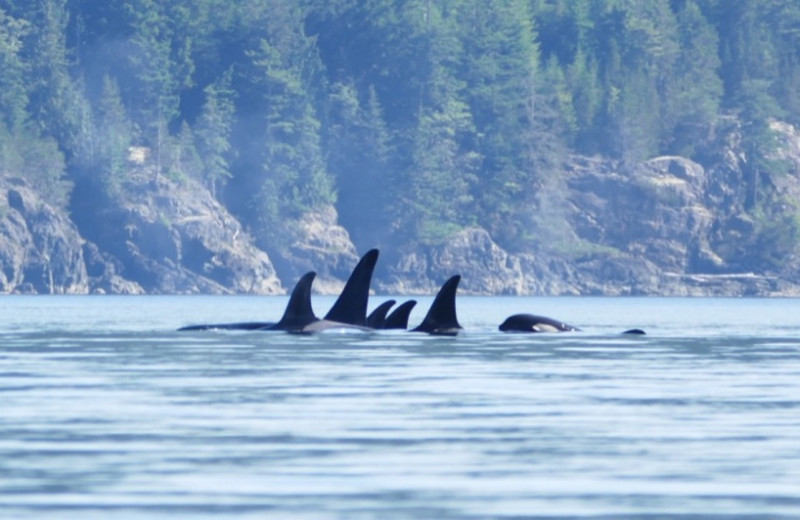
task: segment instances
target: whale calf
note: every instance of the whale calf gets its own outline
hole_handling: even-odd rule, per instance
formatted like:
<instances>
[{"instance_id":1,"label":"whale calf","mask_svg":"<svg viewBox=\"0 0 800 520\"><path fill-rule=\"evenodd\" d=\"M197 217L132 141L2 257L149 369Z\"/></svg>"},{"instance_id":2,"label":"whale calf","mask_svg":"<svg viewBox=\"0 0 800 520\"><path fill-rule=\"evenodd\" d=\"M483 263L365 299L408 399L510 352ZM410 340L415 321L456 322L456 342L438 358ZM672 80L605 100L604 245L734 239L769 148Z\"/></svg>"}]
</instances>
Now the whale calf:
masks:
<instances>
[{"instance_id":1,"label":"whale calf","mask_svg":"<svg viewBox=\"0 0 800 520\"><path fill-rule=\"evenodd\" d=\"M384 327L389 310L396 302L395 300L391 299L379 304L367 317L367 327L375 329L380 329Z\"/></svg>"},{"instance_id":2,"label":"whale calf","mask_svg":"<svg viewBox=\"0 0 800 520\"><path fill-rule=\"evenodd\" d=\"M529 333L581 331L580 329L559 321L547 317L530 314L515 314L510 316L498 327L500 331L507 332L524 332Z\"/></svg>"},{"instance_id":3,"label":"whale calf","mask_svg":"<svg viewBox=\"0 0 800 520\"><path fill-rule=\"evenodd\" d=\"M456 291L461 278L461 275L454 275L444 283L437 294L422 323L411 331L416 332L425 332L432 335L443 335L452 336L457 335L462 328L457 319L455 301Z\"/></svg>"},{"instance_id":4,"label":"whale calf","mask_svg":"<svg viewBox=\"0 0 800 520\"><path fill-rule=\"evenodd\" d=\"M404 330L408 328L408 322L410 314L417 302L412 299L401 304L390 313L383 324L383 329L402 329Z\"/></svg>"}]
</instances>

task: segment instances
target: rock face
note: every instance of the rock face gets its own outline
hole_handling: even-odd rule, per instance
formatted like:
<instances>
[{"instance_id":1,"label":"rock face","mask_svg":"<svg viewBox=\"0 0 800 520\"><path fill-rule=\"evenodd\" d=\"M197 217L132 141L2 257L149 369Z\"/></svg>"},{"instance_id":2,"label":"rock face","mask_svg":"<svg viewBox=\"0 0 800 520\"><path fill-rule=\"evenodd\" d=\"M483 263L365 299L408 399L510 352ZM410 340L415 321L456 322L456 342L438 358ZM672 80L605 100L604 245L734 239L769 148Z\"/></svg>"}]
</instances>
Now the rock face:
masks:
<instances>
[{"instance_id":1,"label":"rock face","mask_svg":"<svg viewBox=\"0 0 800 520\"><path fill-rule=\"evenodd\" d=\"M256 247L237 221L204 189L192 180L174 181L161 176L155 181L136 176L116 200L92 207L80 206L79 227L86 237L103 246L103 252L92 250L92 258L97 260L97 271L120 273L149 293L214 293L278 294L284 291L267 254ZM94 197L85 192L80 197L90 200ZM112 283L107 290L115 290Z\"/></svg>"},{"instance_id":2,"label":"rock face","mask_svg":"<svg viewBox=\"0 0 800 520\"><path fill-rule=\"evenodd\" d=\"M435 247L423 247L407 253L396 253L386 275L377 282L378 291L389 293L412 294L433 294L452 274L461 273L463 281L459 288L460 292L478 294L517 294L524 293L524 276L520 268L520 262L502 249L492 240L488 232L481 228L470 228L455 234L445 244Z\"/></svg>"},{"instance_id":3,"label":"rock face","mask_svg":"<svg viewBox=\"0 0 800 520\"><path fill-rule=\"evenodd\" d=\"M736 128L722 136L707 167L682 157L664 156L625 168L614 160L573 156L564 173L562 201L556 221L542 223L558 231L542 237L543 244L537 251L509 254L496 244L485 230L474 228L458 232L442 245L395 251L388 256L390 265L378 280L379 291L404 293L432 293L451 273L463 274L462 291L483 294L657 295L800 295L797 273L800 269L798 210L793 201L800 200L800 133L789 125L775 124L775 128L785 141L781 158L787 164L787 173L762 179L771 189L770 214L759 218L747 211L746 181L743 167L747 160L737 148ZM779 251L777 258L764 257L763 251Z\"/></svg>"},{"instance_id":4,"label":"rock face","mask_svg":"<svg viewBox=\"0 0 800 520\"><path fill-rule=\"evenodd\" d=\"M275 267L284 283L290 287L304 274L309 271L317 272L313 288L315 293L324 294L338 294L360 258L366 251L357 252L347 230L338 224L338 215L334 207L328 206L318 211L305 213L297 222L292 223L294 238L288 248L274 251L272 255Z\"/></svg>"},{"instance_id":5,"label":"rock face","mask_svg":"<svg viewBox=\"0 0 800 520\"><path fill-rule=\"evenodd\" d=\"M703 165L681 157L659 157L630 166L612 160L575 156L567 162L555 197L544 198L550 205L531 209L532 235L540 234L540 242L533 249L509 252L496 243L487 231L476 227L460 230L439 245L393 244L383 246L373 282L376 293L433 294L448 277L459 272L463 278L458 292L470 294L633 295L800 295L800 133L788 124L772 124L783 144L777 158L784 169L754 176L739 143L737 123L731 120L701 154ZM338 293L362 254L377 244L354 244L333 207L320 208L284 225L289 244L257 246L239 222L198 182L153 176L153 165L132 162L123 187L111 198L91 183L76 185L69 214L46 203L22 180L0 175L0 293L231 293L276 294L291 286L307 271L316 270L315 293Z\"/></svg>"},{"instance_id":6,"label":"rock face","mask_svg":"<svg viewBox=\"0 0 800 520\"><path fill-rule=\"evenodd\" d=\"M0 284L0 293L32 293L73 294L86 293L89 289L89 280L83 259L82 248L83 241L74 224L65 214L41 200L27 185L24 181L0 177Z\"/></svg>"}]
</instances>

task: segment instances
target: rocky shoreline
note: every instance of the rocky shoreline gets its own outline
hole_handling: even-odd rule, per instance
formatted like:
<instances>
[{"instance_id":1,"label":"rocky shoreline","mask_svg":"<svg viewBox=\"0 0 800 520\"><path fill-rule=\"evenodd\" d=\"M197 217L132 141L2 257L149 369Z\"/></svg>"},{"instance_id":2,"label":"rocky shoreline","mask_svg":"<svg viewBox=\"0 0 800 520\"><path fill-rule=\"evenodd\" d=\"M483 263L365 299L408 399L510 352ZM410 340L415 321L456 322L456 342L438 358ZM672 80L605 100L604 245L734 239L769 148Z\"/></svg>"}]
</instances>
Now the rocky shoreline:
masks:
<instances>
[{"instance_id":1,"label":"rocky shoreline","mask_svg":"<svg viewBox=\"0 0 800 520\"><path fill-rule=\"evenodd\" d=\"M380 246L385 253L374 279L375 292L387 294L432 294L452 272L464 276L460 291L466 294L549 295L800 296L800 263L795 236L773 223L793 222L799 213L792 201L800 200L800 134L790 125L775 124L784 139L783 157L788 173L768 180L778 198L760 222L744 205L742 167L747 158L731 147L714 154L715 160L704 166L683 157L658 157L631 167L607 159L575 156L569 160L559 185L541 189L538 231L543 243L534 251L506 251L483 228L462 229L437 246L365 244L363 250ZM0 177L0 293L51 294L234 294L283 294L310 266L319 269L315 292L337 294L358 258L359 249L339 222L334 206L307 213L294 223L297 239L284 250L260 249L238 220L199 183L190 179L172 180L162 176L155 181L133 165L124 193L114 200L103 200L85 186L74 187L72 216L45 203L25 181L6 175ZM768 247L780 249L772 255Z\"/></svg>"}]
</instances>

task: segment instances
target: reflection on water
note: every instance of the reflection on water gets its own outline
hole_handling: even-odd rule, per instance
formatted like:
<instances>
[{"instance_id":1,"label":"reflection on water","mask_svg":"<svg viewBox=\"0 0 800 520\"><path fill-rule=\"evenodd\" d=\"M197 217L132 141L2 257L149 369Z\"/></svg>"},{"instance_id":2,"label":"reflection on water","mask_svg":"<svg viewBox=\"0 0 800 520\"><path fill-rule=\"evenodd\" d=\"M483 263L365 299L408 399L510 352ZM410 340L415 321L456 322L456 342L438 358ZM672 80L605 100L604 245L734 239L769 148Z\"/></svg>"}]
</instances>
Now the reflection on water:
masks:
<instances>
[{"instance_id":1,"label":"reflection on water","mask_svg":"<svg viewBox=\"0 0 800 520\"><path fill-rule=\"evenodd\" d=\"M798 518L800 511L800 327L794 324L800 305L792 300L460 298L459 311L466 333L453 339L398 332L293 336L280 333L236 332L176 333L173 329L186 323L271 318L281 313L284 298L129 297L77 298L15 297L0 299L0 518L218 517L247 518ZM503 317L514 312L537 312L575 323L586 332L555 335L505 335L494 330ZM617 333L633 326L646 328L648 336L628 338ZM322 314L328 301L319 297L317 313Z\"/></svg>"}]
</instances>

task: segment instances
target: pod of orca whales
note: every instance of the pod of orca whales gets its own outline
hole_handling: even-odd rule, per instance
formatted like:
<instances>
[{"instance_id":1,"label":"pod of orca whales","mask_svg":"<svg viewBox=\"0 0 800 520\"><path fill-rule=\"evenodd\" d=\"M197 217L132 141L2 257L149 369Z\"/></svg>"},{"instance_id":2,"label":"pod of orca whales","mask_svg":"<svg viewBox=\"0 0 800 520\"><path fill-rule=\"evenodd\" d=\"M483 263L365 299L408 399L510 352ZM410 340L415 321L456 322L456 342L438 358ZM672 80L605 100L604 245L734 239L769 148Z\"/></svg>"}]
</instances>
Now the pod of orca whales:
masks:
<instances>
[{"instance_id":1,"label":"pod of orca whales","mask_svg":"<svg viewBox=\"0 0 800 520\"><path fill-rule=\"evenodd\" d=\"M396 300L386 300L367 315L370 284L379 253L378 249L372 249L361 258L348 279L341 293L327 314L321 319L314 314L311 303L311 289L316 273L312 271L302 276L295 286L283 315L278 322L242 322L192 325L181 327L179 331L214 330L281 331L297 334L308 334L333 329L355 329L365 331L383 329L407 329L410 314L417 302L413 300L408 300L389 313ZM455 300L457 288L462 276L454 275L442 285L421 324L410 330L435 335L455 336L463 329L457 318ZM550 318L528 314L514 314L506 319L499 327L499 331L531 333L580 331L580 329ZM631 329L622 333L638 335L645 334L641 329Z\"/></svg>"}]
</instances>

